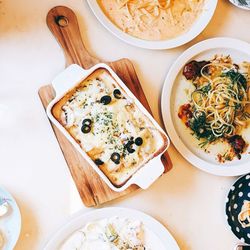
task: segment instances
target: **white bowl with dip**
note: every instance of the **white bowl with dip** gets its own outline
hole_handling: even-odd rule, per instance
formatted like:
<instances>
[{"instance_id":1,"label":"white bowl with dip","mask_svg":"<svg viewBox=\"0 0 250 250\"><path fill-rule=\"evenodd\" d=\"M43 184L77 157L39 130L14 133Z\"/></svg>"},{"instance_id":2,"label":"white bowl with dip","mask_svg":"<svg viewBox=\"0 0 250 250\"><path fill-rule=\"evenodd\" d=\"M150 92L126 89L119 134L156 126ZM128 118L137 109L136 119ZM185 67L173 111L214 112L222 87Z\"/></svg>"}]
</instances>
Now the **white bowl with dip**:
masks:
<instances>
[{"instance_id":1,"label":"white bowl with dip","mask_svg":"<svg viewBox=\"0 0 250 250\"><path fill-rule=\"evenodd\" d=\"M100 6L96 0L87 0L90 7L93 12L97 18L103 25L107 29L116 36L123 41L129 44L139 47L149 49L153 49L157 50L162 49L169 49L177 47L182 45L190 41L200 34L206 27L212 18L214 14L217 4L218 0L204 0L204 4L203 9L192 26L190 27L188 31L176 37L165 40L144 40L131 35L123 31L114 24L105 14Z\"/></svg>"}]
</instances>

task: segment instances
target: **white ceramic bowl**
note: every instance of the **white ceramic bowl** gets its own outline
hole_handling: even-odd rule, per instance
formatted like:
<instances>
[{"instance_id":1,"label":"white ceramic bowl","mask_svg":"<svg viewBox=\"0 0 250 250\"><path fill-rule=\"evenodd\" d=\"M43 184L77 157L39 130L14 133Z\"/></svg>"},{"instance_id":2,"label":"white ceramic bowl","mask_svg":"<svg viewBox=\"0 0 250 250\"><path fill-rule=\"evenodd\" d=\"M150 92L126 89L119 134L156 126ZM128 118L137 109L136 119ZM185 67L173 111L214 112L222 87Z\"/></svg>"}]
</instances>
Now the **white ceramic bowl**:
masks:
<instances>
[{"instance_id":1,"label":"white ceramic bowl","mask_svg":"<svg viewBox=\"0 0 250 250\"><path fill-rule=\"evenodd\" d=\"M205 4L203 12L200 15L193 26L191 27L189 31L173 39L158 41L149 41L140 39L132 36L124 32L114 25L106 16L98 4L96 0L87 0L90 7L97 18L103 25L107 29L116 36L122 40L132 45L143 48L152 49L169 49L177 47L182 45L192 40L204 30L210 21L214 14L217 4L217 0L205 0Z\"/></svg>"},{"instance_id":2,"label":"white ceramic bowl","mask_svg":"<svg viewBox=\"0 0 250 250\"><path fill-rule=\"evenodd\" d=\"M56 92L56 96L51 103L47 106L47 114L50 119L53 123L65 136L80 153L87 161L105 182L111 189L117 192L123 191L131 185L135 184L144 189L148 188L154 181L162 175L164 171L164 167L161 161L161 156L167 149L169 145L169 140L166 134L163 130L149 113L137 99L121 80L111 68L107 64L100 63L91 68L86 70L75 64L72 65L67 68L55 78L52 82L53 87ZM114 186L107 177L92 160L82 149L79 145L62 125L56 120L51 112L53 105L57 102L70 90L77 85L92 73L99 68L103 68L107 70L112 76L118 84L134 102L137 106L161 133L165 135L166 139L166 145L163 149L157 156L153 158L138 170L125 184L120 187Z\"/></svg>"}]
</instances>

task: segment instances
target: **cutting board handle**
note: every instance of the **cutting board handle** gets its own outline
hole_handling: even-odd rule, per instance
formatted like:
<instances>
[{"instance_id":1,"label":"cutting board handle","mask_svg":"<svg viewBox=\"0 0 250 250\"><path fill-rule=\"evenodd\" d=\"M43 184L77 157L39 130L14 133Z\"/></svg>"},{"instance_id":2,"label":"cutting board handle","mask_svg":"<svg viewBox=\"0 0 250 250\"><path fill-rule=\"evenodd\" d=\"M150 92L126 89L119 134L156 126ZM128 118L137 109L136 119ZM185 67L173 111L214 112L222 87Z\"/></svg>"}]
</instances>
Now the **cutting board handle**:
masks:
<instances>
[{"instance_id":1,"label":"cutting board handle","mask_svg":"<svg viewBox=\"0 0 250 250\"><path fill-rule=\"evenodd\" d=\"M73 64L74 63L79 65L86 69L87 69L100 62L98 59L90 55L86 49L81 38L79 27L76 16L73 11L69 8L64 6L57 6L52 8L47 15L47 24L49 28L61 46L65 54L67 65Z\"/></svg>"}]
</instances>

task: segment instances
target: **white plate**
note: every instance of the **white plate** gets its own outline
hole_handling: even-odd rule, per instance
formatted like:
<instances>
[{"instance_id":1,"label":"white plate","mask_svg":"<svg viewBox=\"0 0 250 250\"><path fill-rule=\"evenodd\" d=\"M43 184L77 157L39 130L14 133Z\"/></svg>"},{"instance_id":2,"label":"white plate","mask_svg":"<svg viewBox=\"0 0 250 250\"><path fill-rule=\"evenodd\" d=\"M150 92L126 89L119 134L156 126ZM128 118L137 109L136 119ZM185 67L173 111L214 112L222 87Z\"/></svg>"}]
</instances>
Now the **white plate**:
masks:
<instances>
[{"instance_id":1,"label":"white plate","mask_svg":"<svg viewBox=\"0 0 250 250\"><path fill-rule=\"evenodd\" d=\"M11 194L1 187L0 188L0 198L5 198L9 204L9 210L7 214L2 217L0 217L0 230L3 236L5 241L4 246L2 250L13 250L16 244L20 234L21 228L21 215L18 207L14 199L11 195Z\"/></svg>"},{"instance_id":2,"label":"white plate","mask_svg":"<svg viewBox=\"0 0 250 250\"><path fill-rule=\"evenodd\" d=\"M197 139L192 136L189 129L184 125L178 117L178 109L180 105L188 102L185 92L185 88L187 88L190 83L183 81L182 70L186 63L191 60L211 60L215 54L231 55L234 62L239 63L245 61L250 61L250 44L239 40L228 38L214 38L198 43L184 52L175 62L172 66L166 78L162 92L161 105L163 121L171 140L179 152L192 164L202 170L216 175L227 176L236 176L245 174L250 172L249 155L248 153L243 154L241 160L236 159L231 162L228 162L220 165L216 159L216 155L211 153L210 154L206 153L201 149L199 148ZM244 135L250 144L250 129L245 131Z\"/></svg>"},{"instance_id":3,"label":"white plate","mask_svg":"<svg viewBox=\"0 0 250 250\"><path fill-rule=\"evenodd\" d=\"M159 41L149 41L140 39L132 36L124 32L114 25L106 16L98 4L96 0L87 0L90 7L97 18L103 25L107 29L116 36L129 44L143 48L152 49L168 49L177 47L186 43L193 39L203 31L210 21L215 11L217 4L217 0L205 0L205 4L204 9L195 23L190 30L182 35L178 36L177 38Z\"/></svg>"},{"instance_id":4,"label":"white plate","mask_svg":"<svg viewBox=\"0 0 250 250\"><path fill-rule=\"evenodd\" d=\"M74 217L57 232L53 237L47 244L43 250L57 250L70 235L79 229L83 227L89 222L99 220L116 216L139 220L143 223L145 227L145 231L150 234L154 239L154 247L150 250L179 250L179 247L174 239L164 226L150 216L136 210L129 209L125 208L115 208L106 208L94 210L90 212L86 213L81 213Z\"/></svg>"}]
</instances>

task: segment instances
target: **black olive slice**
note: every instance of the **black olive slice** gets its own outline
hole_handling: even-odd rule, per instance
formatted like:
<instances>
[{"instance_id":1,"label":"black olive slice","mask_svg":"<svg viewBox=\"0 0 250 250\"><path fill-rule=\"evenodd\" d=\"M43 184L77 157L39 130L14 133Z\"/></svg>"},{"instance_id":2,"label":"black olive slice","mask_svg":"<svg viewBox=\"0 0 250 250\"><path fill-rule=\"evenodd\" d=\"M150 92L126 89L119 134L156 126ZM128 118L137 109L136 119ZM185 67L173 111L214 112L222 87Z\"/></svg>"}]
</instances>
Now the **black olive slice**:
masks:
<instances>
[{"instance_id":1,"label":"black olive slice","mask_svg":"<svg viewBox=\"0 0 250 250\"><path fill-rule=\"evenodd\" d=\"M97 166L103 165L105 163L100 159L95 159L94 161Z\"/></svg>"},{"instance_id":2,"label":"black olive slice","mask_svg":"<svg viewBox=\"0 0 250 250\"><path fill-rule=\"evenodd\" d=\"M113 153L112 152L111 159L115 164L119 164L120 162L120 158L121 158L119 153L115 153L117 152Z\"/></svg>"},{"instance_id":3,"label":"black olive slice","mask_svg":"<svg viewBox=\"0 0 250 250\"><path fill-rule=\"evenodd\" d=\"M91 131L91 127L87 125L83 125L81 129L81 131L85 134L89 133Z\"/></svg>"},{"instance_id":4,"label":"black olive slice","mask_svg":"<svg viewBox=\"0 0 250 250\"><path fill-rule=\"evenodd\" d=\"M131 154L135 152L135 149L131 148L127 148L127 151Z\"/></svg>"},{"instance_id":5,"label":"black olive slice","mask_svg":"<svg viewBox=\"0 0 250 250\"><path fill-rule=\"evenodd\" d=\"M135 140L135 143L137 146L141 146L143 143L143 139L141 137L137 137Z\"/></svg>"},{"instance_id":6,"label":"black olive slice","mask_svg":"<svg viewBox=\"0 0 250 250\"><path fill-rule=\"evenodd\" d=\"M113 92L114 97L117 99L121 99L121 91L119 89L115 89Z\"/></svg>"},{"instance_id":7,"label":"black olive slice","mask_svg":"<svg viewBox=\"0 0 250 250\"><path fill-rule=\"evenodd\" d=\"M90 126L92 123L91 119L84 119L82 122L83 127L85 125Z\"/></svg>"},{"instance_id":8,"label":"black olive slice","mask_svg":"<svg viewBox=\"0 0 250 250\"><path fill-rule=\"evenodd\" d=\"M134 142L132 141L128 141L126 145L125 146L125 147L130 154L134 153L135 151L135 149L133 147Z\"/></svg>"},{"instance_id":9,"label":"black olive slice","mask_svg":"<svg viewBox=\"0 0 250 250\"><path fill-rule=\"evenodd\" d=\"M110 96L106 95L104 96L102 96L100 102L105 105L108 105L111 101L112 100Z\"/></svg>"}]
</instances>

